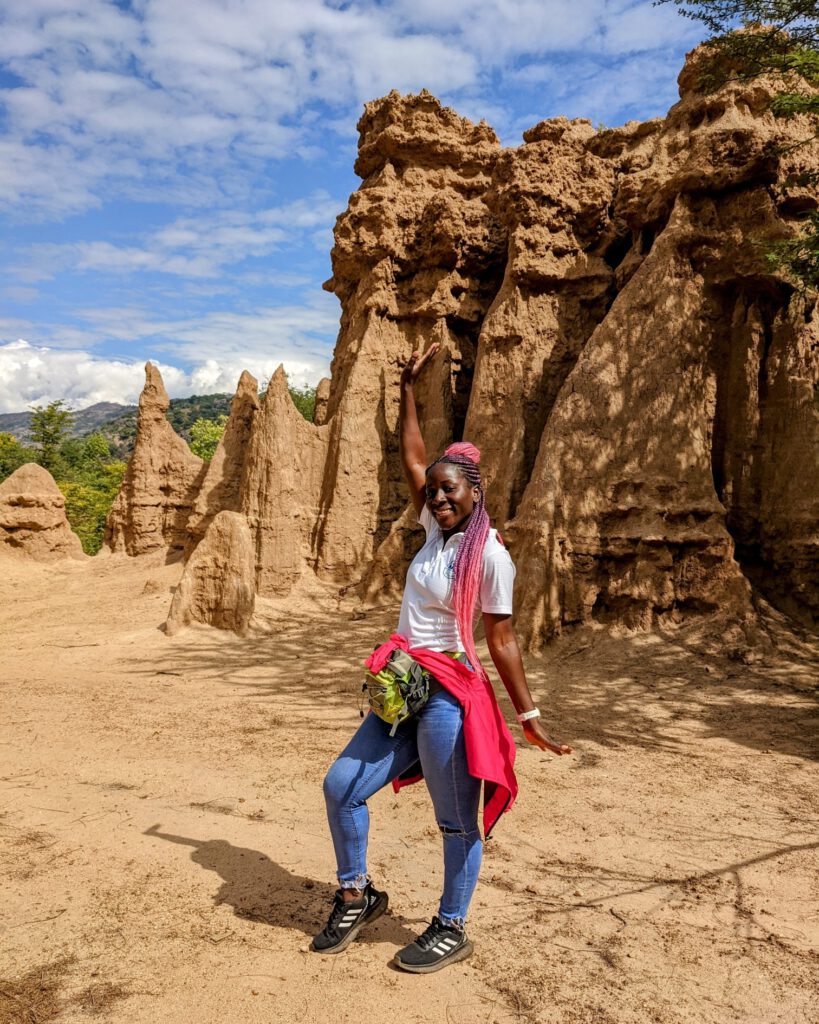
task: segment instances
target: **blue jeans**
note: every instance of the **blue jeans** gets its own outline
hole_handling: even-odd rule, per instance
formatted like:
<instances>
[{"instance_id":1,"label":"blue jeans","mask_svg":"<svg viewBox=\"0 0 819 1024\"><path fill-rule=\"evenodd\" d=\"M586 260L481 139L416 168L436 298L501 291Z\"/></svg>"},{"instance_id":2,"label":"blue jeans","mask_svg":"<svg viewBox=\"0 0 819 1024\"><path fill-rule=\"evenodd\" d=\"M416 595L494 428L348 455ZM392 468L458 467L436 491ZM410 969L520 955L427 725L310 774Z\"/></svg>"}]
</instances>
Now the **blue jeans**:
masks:
<instances>
[{"instance_id":1,"label":"blue jeans","mask_svg":"<svg viewBox=\"0 0 819 1024\"><path fill-rule=\"evenodd\" d=\"M390 726L370 712L325 777L324 790L328 818L336 855L339 882L342 888L363 888L368 878L366 857L369 825L368 798L420 760L443 840L444 884L438 915L446 923L462 928L478 878L483 846L477 822L481 782L468 774L463 729L463 709L458 700L444 689L433 693L420 713L399 726L394 737L389 737Z\"/></svg>"}]
</instances>

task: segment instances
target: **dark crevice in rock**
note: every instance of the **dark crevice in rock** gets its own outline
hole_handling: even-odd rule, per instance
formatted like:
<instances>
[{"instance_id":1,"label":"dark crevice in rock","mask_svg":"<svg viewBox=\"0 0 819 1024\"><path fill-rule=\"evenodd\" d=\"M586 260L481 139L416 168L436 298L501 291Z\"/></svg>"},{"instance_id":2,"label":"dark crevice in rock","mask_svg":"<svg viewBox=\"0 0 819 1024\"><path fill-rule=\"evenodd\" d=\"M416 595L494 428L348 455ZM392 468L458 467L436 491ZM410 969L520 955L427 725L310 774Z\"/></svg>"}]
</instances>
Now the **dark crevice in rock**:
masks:
<instances>
[{"instance_id":1,"label":"dark crevice in rock","mask_svg":"<svg viewBox=\"0 0 819 1024\"><path fill-rule=\"evenodd\" d=\"M456 324L448 317L448 326L458 340L458 353L452 353L452 383L453 441L463 440L464 427L470 399L476 358L479 325Z\"/></svg>"},{"instance_id":2,"label":"dark crevice in rock","mask_svg":"<svg viewBox=\"0 0 819 1024\"><path fill-rule=\"evenodd\" d=\"M653 225L647 225L642 228L640 234L640 249L643 257L649 254L659 231L657 224Z\"/></svg>"},{"instance_id":3,"label":"dark crevice in rock","mask_svg":"<svg viewBox=\"0 0 819 1024\"><path fill-rule=\"evenodd\" d=\"M778 562L770 543L772 524L765 519L765 507L770 508L772 479L767 461L770 457L769 397L772 384L771 354L777 344L777 331L785 330L786 316L792 290L780 282L760 278L753 282L745 280L709 290L723 316L713 325L714 341L710 359L717 389L711 439L711 462L715 492L725 507L725 525L734 542L734 556L747 580L779 610L811 626L814 617L794 599L789 573Z\"/></svg>"},{"instance_id":4,"label":"dark crevice in rock","mask_svg":"<svg viewBox=\"0 0 819 1024\"><path fill-rule=\"evenodd\" d=\"M631 248L632 244L632 235L629 233L616 236L606 249L603 257L606 263L614 270L621 264Z\"/></svg>"},{"instance_id":5,"label":"dark crevice in rock","mask_svg":"<svg viewBox=\"0 0 819 1024\"><path fill-rule=\"evenodd\" d=\"M379 503L379 514L375 529L374 542L375 550L383 541L389 532L393 522L398 518L405 501L404 484L399 452L398 425L391 431L388 427L385 414L387 385L385 372L381 370L377 411L377 424L379 432L383 439L385 458L379 463L378 478L380 498Z\"/></svg>"}]
</instances>

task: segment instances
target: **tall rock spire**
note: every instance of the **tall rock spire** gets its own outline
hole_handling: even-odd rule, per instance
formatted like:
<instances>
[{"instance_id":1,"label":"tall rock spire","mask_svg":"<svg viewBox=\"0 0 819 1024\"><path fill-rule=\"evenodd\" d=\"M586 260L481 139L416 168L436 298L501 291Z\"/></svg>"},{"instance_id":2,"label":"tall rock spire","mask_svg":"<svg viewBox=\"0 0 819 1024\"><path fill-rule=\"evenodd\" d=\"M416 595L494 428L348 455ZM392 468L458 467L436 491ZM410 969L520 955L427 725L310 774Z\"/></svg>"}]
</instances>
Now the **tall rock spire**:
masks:
<instances>
[{"instance_id":1,"label":"tall rock spire","mask_svg":"<svg viewBox=\"0 0 819 1024\"><path fill-rule=\"evenodd\" d=\"M260 408L257 380L247 371L243 371L239 380L223 435L207 468L187 525L188 537L185 555L190 554L199 542L214 516L221 511L238 511L241 506L241 482L250 448L250 440L254 423Z\"/></svg>"},{"instance_id":2,"label":"tall rock spire","mask_svg":"<svg viewBox=\"0 0 819 1024\"><path fill-rule=\"evenodd\" d=\"M261 410L255 415L240 483L241 509L250 526L255 551L257 592L263 595L286 594L303 574L314 571L317 537L321 529L320 509L322 490L325 484L325 461L327 449L327 428L308 423L295 407L289 393L285 371L281 365L271 377Z\"/></svg>"},{"instance_id":3,"label":"tall rock spire","mask_svg":"<svg viewBox=\"0 0 819 1024\"><path fill-rule=\"evenodd\" d=\"M166 418L169 400L159 369L150 362L145 366L146 382L140 397L135 446L122 484L108 517L105 534L105 545L111 550L136 555L166 547L170 557L181 556L187 540L186 525L205 472L205 463L191 452L186 442L176 434Z\"/></svg>"}]
</instances>

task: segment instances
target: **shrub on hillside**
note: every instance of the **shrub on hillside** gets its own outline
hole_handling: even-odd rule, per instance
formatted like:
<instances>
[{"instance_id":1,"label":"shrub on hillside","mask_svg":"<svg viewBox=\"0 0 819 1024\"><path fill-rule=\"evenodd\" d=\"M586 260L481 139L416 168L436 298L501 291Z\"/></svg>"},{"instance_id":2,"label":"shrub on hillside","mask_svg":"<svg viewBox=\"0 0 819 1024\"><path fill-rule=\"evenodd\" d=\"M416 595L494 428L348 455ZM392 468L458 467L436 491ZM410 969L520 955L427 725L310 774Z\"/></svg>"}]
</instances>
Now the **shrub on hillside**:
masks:
<instances>
[{"instance_id":1,"label":"shrub on hillside","mask_svg":"<svg viewBox=\"0 0 819 1024\"><path fill-rule=\"evenodd\" d=\"M24 464L37 461L37 452L33 449L27 447L20 443L12 434L5 432L0 432L0 483Z\"/></svg>"},{"instance_id":2,"label":"shrub on hillside","mask_svg":"<svg viewBox=\"0 0 819 1024\"><path fill-rule=\"evenodd\" d=\"M223 434L227 420L227 415L220 415L217 420L213 420L202 418L196 420L191 426L189 447L194 454L207 461L212 459L219 442Z\"/></svg>"},{"instance_id":3,"label":"shrub on hillside","mask_svg":"<svg viewBox=\"0 0 819 1024\"><path fill-rule=\"evenodd\" d=\"M102 544L106 519L119 488L126 469L126 464L122 462L111 462L83 474L78 473L73 480L57 481L66 501L66 513L71 527L80 538L84 551L88 554L97 554Z\"/></svg>"}]
</instances>

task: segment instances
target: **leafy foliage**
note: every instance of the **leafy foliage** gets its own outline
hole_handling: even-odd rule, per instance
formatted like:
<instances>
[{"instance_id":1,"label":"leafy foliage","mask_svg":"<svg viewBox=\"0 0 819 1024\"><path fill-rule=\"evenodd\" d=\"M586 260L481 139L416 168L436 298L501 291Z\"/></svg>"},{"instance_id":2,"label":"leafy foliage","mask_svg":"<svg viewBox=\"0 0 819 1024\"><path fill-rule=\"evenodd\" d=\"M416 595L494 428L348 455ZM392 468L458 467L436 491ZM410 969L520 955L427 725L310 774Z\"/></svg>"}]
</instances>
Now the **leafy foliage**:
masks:
<instances>
[{"instance_id":1,"label":"leafy foliage","mask_svg":"<svg viewBox=\"0 0 819 1024\"><path fill-rule=\"evenodd\" d=\"M59 453L62 445L69 437L74 416L61 399L42 406L33 406L29 430L31 438L40 448L38 462L52 473L59 470Z\"/></svg>"},{"instance_id":2,"label":"leafy foliage","mask_svg":"<svg viewBox=\"0 0 819 1024\"><path fill-rule=\"evenodd\" d=\"M86 477L72 481L59 481L58 485L66 500L66 514L73 530L80 538L84 551L88 554L94 554L99 551L103 539L106 520L125 473L126 466L124 462L114 461L103 466L91 477Z\"/></svg>"},{"instance_id":3,"label":"leafy foliage","mask_svg":"<svg viewBox=\"0 0 819 1024\"><path fill-rule=\"evenodd\" d=\"M815 211L809 215L806 229L797 237L776 243L767 253L766 257L772 266L785 269L794 277L808 287L819 288L819 213Z\"/></svg>"},{"instance_id":4,"label":"leafy foliage","mask_svg":"<svg viewBox=\"0 0 819 1024\"><path fill-rule=\"evenodd\" d=\"M109 442L101 432L95 432L82 438L70 438L63 442L60 449L60 455L67 466L74 470L82 470L104 464L111 459L111 451Z\"/></svg>"},{"instance_id":5,"label":"leafy foliage","mask_svg":"<svg viewBox=\"0 0 819 1024\"><path fill-rule=\"evenodd\" d=\"M712 34L705 44L713 54L704 64L701 79L704 89L714 90L732 79L747 80L763 75L772 76L781 81L781 89L772 100L771 109L777 117L792 118L800 115L807 118L812 131L799 145L804 145L819 137L819 62L819 0L657 0L658 4L673 2L682 16L702 22ZM765 255L772 266L788 274L804 288L819 288L819 218L815 212L807 216L804 230L798 237L774 244ZM743 25L748 31L733 32L737 25Z\"/></svg>"},{"instance_id":6,"label":"leafy foliage","mask_svg":"<svg viewBox=\"0 0 819 1024\"><path fill-rule=\"evenodd\" d=\"M86 553L93 554L98 551L102 543L106 518L122 481L126 468L126 463L112 458L110 445L101 432L95 432L84 438L66 440L60 448L61 473L56 480L66 499L66 513L72 528L79 536Z\"/></svg>"},{"instance_id":7,"label":"leafy foliage","mask_svg":"<svg viewBox=\"0 0 819 1024\"><path fill-rule=\"evenodd\" d=\"M30 462L35 462L37 453L32 449L26 447L10 433L0 432L0 483L21 466Z\"/></svg>"},{"instance_id":8,"label":"leafy foliage","mask_svg":"<svg viewBox=\"0 0 819 1024\"><path fill-rule=\"evenodd\" d=\"M220 415L217 420L212 420L201 418L195 421L191 427L189 447L194 454L207 461L211 460L222 436L227 422L227 415Z\"/></svg>"},{"instance_id":9,"label":"leafy foliage","mask_svg":"<svg viewBox=\"0 0 819 1024\"><path fill-rule=\"evenodd\" d=\"M306 385L302 387L290 386L288 388L292 400L297 409L306 420L312 422L314 417L316 398L316 386Z\"/></svg>"},{"instance_id":10,"label":"leafy foliage","mask_svg":"<svg viewBox=\"0 0 819 1024\"><path fill-rule=\"evenodd\" d=\"M816 0L659 0L659 4L672 2L683 17L702 22L712 34L705 44L717 51L722 69L714 68L714 73L725 81L734 74L742 79L787 69L793 53L819 50L819 5ZM754 31L739 33L733 31L740 25Z\"/></svg>"},{"instance_id":11,"label":"leafy foliage","mask_svg":"<svg viewBox=\"0 0 819 1024\"><path fill-rule=\"evenodd\" d=\"M167 418L176 432L189 441L191 428L196 421L202 419L214 421L229 413L232 396L225 394L215 394L202 396L191 396L187 398L171 400Z\"/></svg>"}]
</instances>

